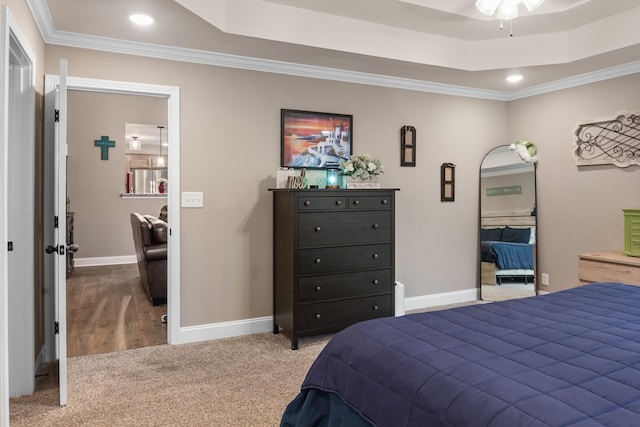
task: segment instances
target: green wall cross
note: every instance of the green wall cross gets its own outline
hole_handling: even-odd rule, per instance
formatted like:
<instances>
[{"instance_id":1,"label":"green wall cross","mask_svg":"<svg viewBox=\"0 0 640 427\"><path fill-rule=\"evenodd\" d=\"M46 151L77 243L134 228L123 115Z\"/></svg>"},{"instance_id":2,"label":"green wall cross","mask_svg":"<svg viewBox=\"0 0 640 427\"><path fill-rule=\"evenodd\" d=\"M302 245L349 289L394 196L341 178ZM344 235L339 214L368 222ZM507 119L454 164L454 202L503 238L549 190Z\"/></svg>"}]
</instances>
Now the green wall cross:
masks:
<instances>
[{"instance_id":1,"label":"green wall cross","mask_svg":"<svg viewBox=\"0 0 640 427\"><path fill-rule=\"evenodd\" d=\"M111 148L115 147L116 144L115 141L110 141L108 136L102 136L100 140L96 140L94 141L94 145L101 148L101 160L108 160L108 149Z\"/></svg>"}]
</instances>

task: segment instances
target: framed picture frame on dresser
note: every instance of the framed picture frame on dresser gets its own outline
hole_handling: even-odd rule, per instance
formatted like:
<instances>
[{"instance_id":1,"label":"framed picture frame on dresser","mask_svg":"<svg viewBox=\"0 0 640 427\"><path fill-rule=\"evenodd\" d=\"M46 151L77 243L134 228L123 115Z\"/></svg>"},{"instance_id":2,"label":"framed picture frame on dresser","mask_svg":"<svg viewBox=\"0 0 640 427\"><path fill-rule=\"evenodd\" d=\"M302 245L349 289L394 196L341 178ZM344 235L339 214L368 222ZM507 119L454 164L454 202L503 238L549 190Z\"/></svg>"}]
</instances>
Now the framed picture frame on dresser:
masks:
<instances>
[{"instance_id":1,"label":"framed picture frame on dresser","mask_svg":"<svg viewBox=\"0 0 640 427\"><path fill-rule=\"evenodd\" d=\"M316 169L337 169L341 160L349 160L353 151L353 115L285 109L281 109L281 167Z\"/></svg>"}]
</instances>

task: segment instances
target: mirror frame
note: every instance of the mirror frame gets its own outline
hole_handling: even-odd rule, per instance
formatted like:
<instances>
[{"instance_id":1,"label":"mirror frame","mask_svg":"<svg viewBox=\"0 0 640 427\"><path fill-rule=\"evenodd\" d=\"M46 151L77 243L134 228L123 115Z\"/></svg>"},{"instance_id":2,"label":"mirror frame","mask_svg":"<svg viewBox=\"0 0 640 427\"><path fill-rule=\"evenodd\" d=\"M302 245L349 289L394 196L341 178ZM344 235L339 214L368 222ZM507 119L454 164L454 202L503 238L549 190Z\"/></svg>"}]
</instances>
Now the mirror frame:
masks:
<instances>
[{"instance_id":1,"label":"mirror frame","mask_svg":"<svg viewBox=\"0 0 640 427\"><path fill-rule=\"evenodd\" d=\"M538 276L539 266L538 262L539 258L538 253L539 244L537 206L538 202L537 197L537 162L529 163L524 161L514 152L514 158L521 162L523 166L533 166L533 190L532 188L533 205L528 215L497 216L496 218L503 218L507 222L512 218L523 218L523 222L519 224L515 222L511 223L514 227L530 226L535 228L535 243L533 249L533 293L524 295L522 297L534 296L538 294L539 286L539 280ZM480 164L479 173L479 189L478 230L478 283L480 294L480 299L488 301L494 301L512 298L492 299L487 299L483 292L483 271L481 231L483 227L495 227L506 226L510 224L502 224L498 220L493 224L487 224L483 219L483 166L488 156L497 151L495 150L514 151L514 145L500 145L491 149L484 155ZM533 218L532 224L527 218ZM522 214L526 211L521 210ZM519 298L518 295L513 298Z\"/></svg>"}]
</instances>

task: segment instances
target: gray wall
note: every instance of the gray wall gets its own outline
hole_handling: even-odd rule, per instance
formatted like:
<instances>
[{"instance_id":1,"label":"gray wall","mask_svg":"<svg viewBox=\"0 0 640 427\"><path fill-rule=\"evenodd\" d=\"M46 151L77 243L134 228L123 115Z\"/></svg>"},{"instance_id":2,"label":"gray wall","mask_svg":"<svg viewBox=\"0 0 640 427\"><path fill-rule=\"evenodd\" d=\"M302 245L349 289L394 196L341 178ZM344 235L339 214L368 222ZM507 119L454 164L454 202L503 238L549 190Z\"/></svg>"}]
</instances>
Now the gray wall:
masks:
<instances>
[{"instance_id":1,"label":"gray wall","mask_svg":"<svg viewBox=\"0 0 640 427\"><path fill-rule=\"evenodd\" d=\"M407 297L474 288L477 284L477 244L479 165L487 150L520 138L532 139L540 147L538 179L541 270L550 274L552 290L576 285L576 257L579 252L621 248L622 208L637 205L640 196L632 193L634 169L600 167L578 172L570 155L572 129L579 118L599 117L631 106L638 99L639 75L509 103L393 89L105 53L54 46L48 46L46 70L55 74L58 58L69 58L69 76L131 81L178 86L181 90L181 191L205 191L205 208L182 210L181 325L187 326L271 315L271 199L267 189L275 185L275 171L279 164L280 108L286 108L354 114L354 153L372 153L384 162L383 186L401 188L397 196L397 279L405 284ZM399 131L404 124L417 127L417 168L399 167ZM439 192L439 165L444 162L456 163L456 202L441 204ZM146 68L154 73L139 73Z\"/></svg>"},{"instance_id":2,"label":"gray wall","mask_svg":"<svg viewBox=\"0 0 640 427\"><path fill-rule=\"evenodd\" d=\"M489 148L506 143L508 105L503 102L449 96L160 60L53 46L48 46L46 70L54 74L59 57L69 59L69 76L131 81L178 86L181 91L181 191L204 191L205 208L182 210L181 325L186 326L271 315L272 242L271 196L267 189L275 185L275 174L280 158L280 108L286 108L354 114L354 153L369 153L380 158L386 167L382 185L401 188L397 198L397 279L405 284L408 297L476 287L477 261L478 170L482 158ZM414 125L418 131L417 168L400 168L400 128L404 125ZM440 203L439 168L442 162L456 162L456 203ZM154 70L140 74L139 70Z\"/></svg>"},{"instance_id":3,"label":"gray wall","mask_svg":"<svg viewBox=\"0 0 640 427\"><path fill-rule=\"evenodd\" d=\"M572 154L573 134L577 124L596 119L613 118L620 112L640 109L640 73L624 77L511 102L509 108L509 139L529 139L537 143L539 158L537 174L538 192L538 213L539 271L549 273L550 286L542 290L558 290L576 286L578 282L577 275L578 255L582 253L606 251L622 251L624 244L623 208L637 208L640 204L640 169L636 166L625 168L610 166L589 166L577 168Z\"/></svg>"},{"instance_id":4,"label":"gray wall","mask_svg":"<svg viewBox=\"0 0 640 427\"><path fill-rule=\"evenodd\" d=\"M153 124L166 125L167 115L167 99L157 97L99 93L71 90L68 94L68 141L69 149L67 183L71 210L75 212L74 241L79 245L78 258L104 257L135 255L129 214L133 212L158 216L162 206L166 204L166 199L124 199L119 196L125 191L125 123ZM116 146L109 149L109 160L101 160L100 149L93 144L104 135L116 142Z\"/></svg>"}]
</instances>

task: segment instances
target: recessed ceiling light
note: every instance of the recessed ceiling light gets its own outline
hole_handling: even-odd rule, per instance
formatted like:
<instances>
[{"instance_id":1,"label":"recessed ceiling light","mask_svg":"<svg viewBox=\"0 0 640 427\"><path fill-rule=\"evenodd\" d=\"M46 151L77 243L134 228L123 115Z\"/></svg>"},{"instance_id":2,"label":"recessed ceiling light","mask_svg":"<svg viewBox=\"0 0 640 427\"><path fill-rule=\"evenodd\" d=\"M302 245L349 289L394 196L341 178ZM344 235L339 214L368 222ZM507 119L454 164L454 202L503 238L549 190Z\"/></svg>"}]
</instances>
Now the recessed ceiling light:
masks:
<instances>
[{"instance_id":1,"label":"recessed ceiling light","mask_svg":"<svg viewBox=\"0 0 640 427\"><path fill-rule=\"evenodd\" d=\"M149 25L153 23L154 19L150 16L142 14L133 14L129 16L129 19L133 22L138 25Z\"/></svg>"},{"instance_id":2,"label":"recessed ceiling light","mask_svg":"<svg viewBox=\"0 0 640 427\"><path fill-rule=\"evenodd\" d=\"M506 77L506 80L510 83L515 83L520 82L523 78L523 76L519 74L514 74Z\"/></svg>"}]
</instances>

